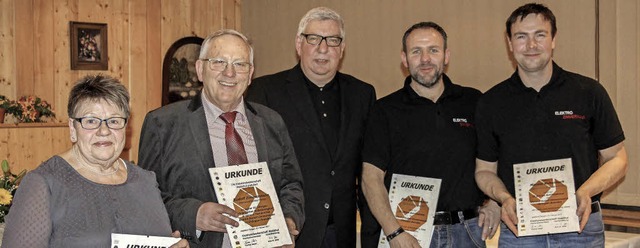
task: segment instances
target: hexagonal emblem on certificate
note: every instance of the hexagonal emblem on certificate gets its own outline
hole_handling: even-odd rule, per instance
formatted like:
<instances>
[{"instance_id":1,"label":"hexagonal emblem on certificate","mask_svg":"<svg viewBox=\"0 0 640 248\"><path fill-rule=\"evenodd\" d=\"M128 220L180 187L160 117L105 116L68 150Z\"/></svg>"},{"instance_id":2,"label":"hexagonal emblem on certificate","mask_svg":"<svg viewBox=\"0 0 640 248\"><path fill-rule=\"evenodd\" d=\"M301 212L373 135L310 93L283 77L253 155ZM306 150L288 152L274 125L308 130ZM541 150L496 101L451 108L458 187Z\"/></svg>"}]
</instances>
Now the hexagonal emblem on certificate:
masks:
<instances>
[{"instance_id":1,"label":"hexagonal emblem on certificate","mask_svg":"<svg viewBox=\"0 0 640 248\"><path fill-rule=\"evenodd\" d=\"M257 187L247 187L239 190L233 201L235 210L239 215L239 219L246 223L252 227L266 225L270 219L274 211L273 204L269 195Z\"/></svg>"}]
</instances>

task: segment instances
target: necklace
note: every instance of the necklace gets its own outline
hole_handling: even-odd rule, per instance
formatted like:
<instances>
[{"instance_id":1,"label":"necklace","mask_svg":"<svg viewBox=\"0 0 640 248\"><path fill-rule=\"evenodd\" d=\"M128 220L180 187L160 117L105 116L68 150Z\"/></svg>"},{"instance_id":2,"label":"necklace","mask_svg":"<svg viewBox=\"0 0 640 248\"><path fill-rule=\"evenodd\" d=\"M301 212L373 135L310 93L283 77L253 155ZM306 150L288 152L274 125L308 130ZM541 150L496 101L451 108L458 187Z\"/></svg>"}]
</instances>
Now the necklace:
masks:
<instances>
[{"instance_id":1,"label":"necklace","mask_svg":"<svg viewBox=\"0 0 640 248\"><path fill-rule=\"evenodd\" d=\"M90 166L84 163L80 160L80 155L77 148L74 148L74 152L76 157L76 161L83 167L96 174L103 175L103 176L112 175L118 172L120 165L119 167L116 163L120 160L116 160L116 161L112 167L115 169L112 171L104 172L92 166Z\"/></svg>"}]
</instances>

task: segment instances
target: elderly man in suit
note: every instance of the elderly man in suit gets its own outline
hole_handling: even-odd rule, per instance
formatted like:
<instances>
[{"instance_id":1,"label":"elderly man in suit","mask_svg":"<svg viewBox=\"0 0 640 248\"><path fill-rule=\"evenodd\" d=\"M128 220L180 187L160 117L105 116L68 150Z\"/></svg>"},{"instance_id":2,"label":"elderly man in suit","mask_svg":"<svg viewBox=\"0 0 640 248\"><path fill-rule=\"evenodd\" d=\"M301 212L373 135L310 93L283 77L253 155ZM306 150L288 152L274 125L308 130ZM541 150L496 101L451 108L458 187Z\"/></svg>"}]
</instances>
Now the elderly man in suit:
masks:
<instances>
[{"instance_id":1,"label":"elderly man in suit","mask_svg":"<svg viewBox=\"0 0 640 248\"><path fill-rule=\"evenodd\" d=\"M356 213L357 177L360 173L361 167L360 151L362 144L363 127L369 110L376 98L374 87L349 75L337 72L345 46L345 35L343 19L333 10L323 7L318 7L309 11L301 20L296 38L296 50L300 60L298 65L288 70L256 79L248 91L247 99L261 103L277 111L283 118L289 130L298 158L305 183L304 189L306 221L313 224L303 228L296 242L297 246L306 248L329 247L356 247Z\"/></svg>"},{"instance_id":2,"label":"elderly man in suit","mask_svg":"<svg viewBox=\"0 0 640 248\"><path fill-rule=\"evenodd\" d=\"M237 216L234 210L217 202L207 168L266 161L275 186L290 234L297 235L304 221L302 178L293 147L284 122L278 113L262 105L243 100L243 94L250 83L253 70L253 51L245 36L235 30L221 30L204 39L196 67L198 78L205 84L201 94L193 99L175 103L150 112L145 119L140 140L139 162L141 166L155 172L159 185L173 228L191 237L190 247L231 247L224 224L239 225L229 216Z\"/></svg>"}]
</instances>

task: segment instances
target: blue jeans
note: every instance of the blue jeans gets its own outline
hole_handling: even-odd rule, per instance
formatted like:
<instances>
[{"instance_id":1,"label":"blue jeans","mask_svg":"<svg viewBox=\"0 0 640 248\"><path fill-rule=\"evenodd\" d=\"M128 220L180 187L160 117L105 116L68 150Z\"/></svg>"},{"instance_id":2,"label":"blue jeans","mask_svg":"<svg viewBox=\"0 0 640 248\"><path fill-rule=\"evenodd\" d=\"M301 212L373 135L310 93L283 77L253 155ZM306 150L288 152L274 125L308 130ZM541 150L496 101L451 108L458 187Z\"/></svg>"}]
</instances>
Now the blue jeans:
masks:
<instances>
[{"instance_id":1,"label":"blue jeans","mask_svg":"<svg viewBox=\"0 0 640 248\"><path fill-rule=\"evenodd\" d=\"M478 217L471 219L463 221L465 222L449 225L435 225L430 246L432 248L448 248L459 247L463 248L472 247L485 247L485 243L482 239L482 228L478 227Z\"/></svg>"},{"instance_id":2,"label":"blue jeans","mask_svg":"<svg viewBox=\"0 0 640 248\"><path fill-rule=\"evenodd\" d=\"M556 234L552 234L523 237L517 238L502 222L499 243L499 247L524 247L537 248L576 247L604 247L604 227L601 212L597 212L590 215L587 223L582 233L578 234L577 232Z\"/></svg>"}]
</instances>

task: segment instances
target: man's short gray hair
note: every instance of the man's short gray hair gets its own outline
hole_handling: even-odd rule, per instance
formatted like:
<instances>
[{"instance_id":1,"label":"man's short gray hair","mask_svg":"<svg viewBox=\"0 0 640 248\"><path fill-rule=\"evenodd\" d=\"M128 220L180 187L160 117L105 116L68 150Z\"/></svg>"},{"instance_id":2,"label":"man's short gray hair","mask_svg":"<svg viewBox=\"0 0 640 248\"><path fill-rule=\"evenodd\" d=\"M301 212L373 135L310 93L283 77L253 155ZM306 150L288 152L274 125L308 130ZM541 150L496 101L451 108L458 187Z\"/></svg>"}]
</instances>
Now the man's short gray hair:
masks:
<instances>
[{"instance_id":1,"label":"man's short gray hair","mask_svg":"<svg viewBox=\"0 0 640 248\"><path fill-rule=\"evenodd\" d=\"M340 34L341 38L345 39L344 22L341 16L335 11L329 8L325 7L317 7L310 10L304 15L300 21L297 34L296 36L300 36L304 31L309 23L312 21L318 21L331 20L335 21L339 24L340 30Z\"/></svg>"},{"instance_id":2,"label":"man's short gray hair","mask_svg":"<svg viewBox=\"0 0 640 248\"><path fill-rule=\"evenodd\" d=\"M253 48L249 41L247 37L241 33L235 30L231 29L221 29L211 34L205 38L201 46L199 57L199 59L205 59L207 55L211 41L212 41L217 38L226 35L233 35L238 37L242 39L246 44L249 48L250 52L250 63L253 64L253 59L254 55Z\"/></svg>"}]
</instances>

